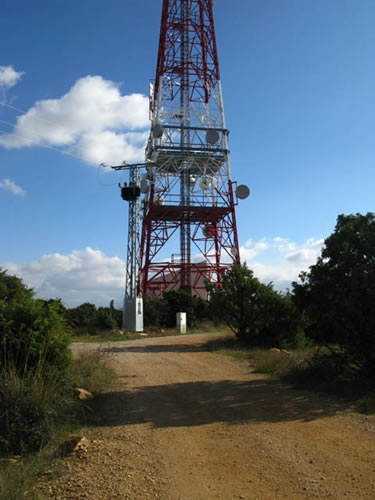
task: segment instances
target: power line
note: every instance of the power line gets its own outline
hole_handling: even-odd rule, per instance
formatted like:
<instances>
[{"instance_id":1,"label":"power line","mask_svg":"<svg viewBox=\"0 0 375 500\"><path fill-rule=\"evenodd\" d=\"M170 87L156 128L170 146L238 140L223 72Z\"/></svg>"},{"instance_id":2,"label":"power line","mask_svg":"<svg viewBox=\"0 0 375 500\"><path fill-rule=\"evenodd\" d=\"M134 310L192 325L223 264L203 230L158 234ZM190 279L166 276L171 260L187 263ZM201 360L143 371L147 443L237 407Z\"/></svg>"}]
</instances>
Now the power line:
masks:
<instances>
[{"instance_id":1,"label":"power line","mask_svg":"<svg viewBox=\"0 0 375 500\"><path fill-rule=\"evenodd\" d=\"M52 146L45 145L39 143L38 146L55 151L61 154L66 156L70 156L83 162L87 163L83 158L79 156L72 153L66 152ZM24 115L29 112L11 105L3 101L0 101L0 106L6 107L13 110L23 114ZM43 118L37 117L33 117L41 122L45 122L47 123L54 124L57 123ZM15 128L18 124L11 123L0 119L0 122ZM1 135L15 135L1 129L0 130L3 134ZM104 186L112 186L117 183L109 184L105 184L101 183L98 178L99 183ZM24 138L29 138L25 135L18 132L17 131L17 135ZM98 169L100 168L98 165Z\"/></svg>"},{"instance_id":2,"label":"power line","mask_svg":"<svg viewBox=\"0 0 375 500\"><path fill-rule=\"evenodd\" d=\"M39 143L37 146L48 149L52 150L66 156L70 156L81 161L86 163L84 159L81 157L72 153L67 152L54 147ZM0 122L15 128L17 126L14 124L0 119ZM3 129L0 129L0 132L3 132L3 135L11 135L15 136L17 134L13 134L8 131L4 131ZM23 134L21 134L17 133L18 136L26 139L30 139L29 137Z\"/></svg>"},{"instance_id":3,"label":"power line","mask_svg":"<svg viewBox=\"0 0 375 500\"><path fill-rule=\"evenodd\" d=\"M0 105L4 107L6 107L14 111L16 111L22 114L23 115L25 115L31 110L27 111L23 110L19 108L12 106L7 103L3 101L0 101ZM42 122L49 124L54 125L59 122L56 120L51 120L44 118L42 118L38 116L34 116L33 119Z\"/></svg>"},{"instance_id":4,"label":"power line","mask_svg":"<svg viewBox=\"0 0 375 500\"><path fill-rule=\"evenodd\" d=\"M7 103L3 101L0 101L0 105L6 107L7 107L18 112L22 112L20 113L25 114L28 112L26 111L25 111L10 105Z\"/></svg>"}]
</instances>

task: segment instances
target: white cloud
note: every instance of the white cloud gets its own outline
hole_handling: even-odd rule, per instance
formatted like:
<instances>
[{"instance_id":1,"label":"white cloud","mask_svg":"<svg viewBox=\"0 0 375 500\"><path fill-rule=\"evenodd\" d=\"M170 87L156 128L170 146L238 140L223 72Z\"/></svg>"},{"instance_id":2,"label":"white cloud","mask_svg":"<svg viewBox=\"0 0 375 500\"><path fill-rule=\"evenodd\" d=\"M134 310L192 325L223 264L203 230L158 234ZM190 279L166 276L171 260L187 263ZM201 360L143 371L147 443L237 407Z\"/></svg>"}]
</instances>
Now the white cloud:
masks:
<instances>
[{"instance_id":1,"label":"white cloud","mask_svg":"<svg viewBox=\"0 0 375 500\"><path fill-rule=\"evenodd\" d=\"M78 154L87 162L97 165L103 162L116 163L124 160L135 161L144 159L144 148L147 135L145 129L149 126L148 115L148 98L140 94L121 95L119 85L100 76L87 76L78 80L69 91L59 99L50 99L38 101L28 112L18 118L13 133L0 137L0 144L7 149L36 146L48 146L68 148L70 152Z\"/></svg>"},{"instance_id":2,"label":"white cloud","mask_svg":"<svg viewBox=\"0 0 375 500\"><path fill-rule=\"evenodd\" d=\"M148 136L148 132L130 133L120 134L108 130L106 131L88 133L82 136L76 147L76 152L89 163L95 164L102 163L113 164L120 163L125 159L130 162L142 161L144 158L144 147Z\"/></svg>"},{"instance_id":3,"label":"white cloud","mask_svg":"<svg viewBox=\"0 0 375 500\"><path fill-rule=\"evenodd\" d=\"M265 283L273 282L277 289L285 289L290 287L292 281L297 281L301 271L307 270L311 265L315 264L324 243L324 239L318 239L310 238L301 244L294 242L287 238L278 237L269 240L265 238L254 244L249 239L245 244L245 246L240 248L241 261L246 261L250 269L254 271L255 276L261 281ZM262 253L262 257L258 256Z\"/></svg>"},{"instance_id":4,"label":"white cloud","mask_svg":"<svg viewBox=\"0 0 375 500\"><path fill-rule=\"evenodd\" d=\"M264 238L254 243L251 239L247 240L244 246L240 248L240 253L241 259L247 262L251 260L269 248L269 243Z\"/></svg>"},{"instance_id":5,"label":"white cloud","mask_svg":"<svg viewBox=\"0 0 375 500\"><path fill-rule=\"evenodd\" d=\"M108 305L111 299L115 299L117 308L122 306L125 278L125 263L118 257L107 257L100 251L88 247L83 250L76 250L67 255L57 253L44 255L38 260L21 264L9 262L0 262L0 267L22 278L26 284L34 289L40 298L61 298L67 306L73 307L87 301L100 305ZM303 255L303 259L290 259L280 248L279 241L264 238L255 243L248 241L245 246L240 249L242 261L246 260L257 278L266 283L272 281L277 289L283 290L290 288L291 282L298 279L299 273L315 263L323 243L321 239L309 239L301 244L294 243L295 249Z\"/></svg>"},{"instance_id":6,"label":"white cloud","mask_svg":"<svg viewBox=\"0 0 375 500\"><path fill-rule=\"evenodd\" d=\"M115 299L117 307L121 307L125 278L125 264L119 257L107 257L100 251L88 247L84 250L74 251L66 256L58 253L43 255L39 260L27 263L19 264L8 262L1 263L1 267L22 278L25 283L36 291L38 298L61 298L67 306L73 307L85 302L90 302L100 305L108 305L111 299Z\"/></svg>"},{"instance_id":7,"label":"white cloud","mask_svg":"<svg viewBox=\"0 0 375 500\"><path fill-rule=\"evenodd\" d=\"M278 237L274 237L276 238L273 238L273 243L274 247L278 249L283 253L288 253L296 250L296 243L292 242L287 238Z\"/></svg>"},{"instance_id":8,"label":"white cloud","mask_svg":"<svg viewBox=\"0 0 375 500\"><path fill-rule=\"evenodd\" d=\"M4 89L8 89L16 85L24 73L22 72L18 72L14 70L13 66L0 66L0 88Z\"/></svg>"},{"instance_id":9,"label":"white cloud","mask_svg":"<svg viewBox=\"0 0 375 500\"><path fill-rule=\"evenodd\" d=\"M7 178L6 178L1 181L0 182L0 189L2 189L10 192L15 195L22 196L26 194L25 190L23 189L19 186L13 181Z\"/></svg>"}]
</instances>

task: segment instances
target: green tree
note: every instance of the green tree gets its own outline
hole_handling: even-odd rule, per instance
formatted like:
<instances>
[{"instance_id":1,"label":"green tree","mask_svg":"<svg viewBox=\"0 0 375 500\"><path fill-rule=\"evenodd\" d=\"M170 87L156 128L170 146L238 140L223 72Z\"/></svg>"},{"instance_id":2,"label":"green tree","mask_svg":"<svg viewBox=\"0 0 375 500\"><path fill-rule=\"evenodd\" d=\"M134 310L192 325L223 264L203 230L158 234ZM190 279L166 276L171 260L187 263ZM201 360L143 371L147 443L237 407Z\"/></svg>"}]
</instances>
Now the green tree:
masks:
<instances>
[{"instance_id":1,"label":"green tree","mask_svg":"<svg viewBox=\"0 0 375 500\"><path fill-rule=\"evenodd\" d=\"M339 344L353 366L375 376L375 217L373 213L359 214L352 215L339 215L334 232L325 241L325 245L315 265L311 266L309 272L300 274L301 283L293 283L294 301L301 310L306 310L311 322L309 329L310 335L320 342Z\"/></svg>"},{"instance_id":2,"label":"green tree","mask_svg":"<svg viewBox=\"0 0 375 500\"><path fill-rule=\"evenodd\" d=\"M25 285L20 278L13 276L2 270L0 274L0 365L4 367L11 365L17 372L32 370L40 367L41 363L47 367L52 366L59 371L63 371L70 366L70 354L69 343L70 339L66 332L64 314L65 309L60 300L48 300L34 299L34 292Z\"/></svg>"},{"instance_id":3,"label":"green tree","mask_svg":"<svg viewBox=\"0 0 375 500\"><path fill-rule=\"evenodd\" d=\"M161 327L161 320L162 298L155 296L143 296L143 313L144 325L147 329L147 327Z\"/></svg>"},{"instance_id":4,"label":"green tree","mask_svg":"<svg viewBox=\"0 0 375 500\"><path fill-rule=\"evenodd\" d=\"M23 300L25 298L29 298L33 297L34 293L32 289L27 288L27 286L23 283L21 279L16 276L8 274L7 271L0 268L0 300L4 301L5 303L10 304L14 302Z\"/></svg>"},{"instance_id":5,"label":"green tree","mask_svg":"<svg viewBox=\"0 0 375 500\"><path fill-rule=\"evenodd\" d=\"M261 346L275 346L284 343L293 343L296 336L302 325L301 318L289 295L284 295L274 290L272 284L265 285L255 278L252 270L248 269L246 264L240 265L235 263L223 277L221 289L214 285L207 285L210 295L211 307L216 315L226 322L238 338L249 344Z\"/></svg>"},{"instance_id":6,"label":"green tree","mask_svg":"<svg viewBox=\"0 0 375 500\"><path fill-rule=\"evenodd\" d=\"M95 328L100 331L109 330L113 330L117 328L117 324L116 320L112 317L111 317L109 308L105 307L99 307L96 312L95 321Z\"/></svg>"},{"instance_id":7,"label":"green tree","mask_svg":"<svg viewBox=\"0 0 375 500\"><path fill-rule=\"evenodd\" d=\"M161 302L161 315L160 319L163 326L170 327L176 326L176 312L186 312L187 316L187 322L188 326L192 326L196 324L195 303L194 297L189 293L183 290L173 290L164 292L162 301Z\"/></svg>"},{"instance_id":8,"label":"green tree","mask_svg":"<svg viewBox=\"0 0 375 500\"><path fill-rule=\"evenodd\" d=\"M37 369L53 367L53 370L64 372L70 368L71 356L69 346L70 338L66 331L64 318L61 314L58 302L52 301L48 303L28 297L20 301L7 304L0 300L0 358L2 366L11 366L19 373L30 371Z\"/></svg>"},{"instance_id":9,"label":"green tree","mask_svg":"<svg viewBox=\"0 0 375 500\"><path fill-rule=\"evenodd\" d=\"M33 298L33 291L27 288L19 278L2 271L0 275L1 296L0 301L0 450L18 454L30 450L38 450L49 442L57 423L61 421L66 410L71 407L72 389L70 339L66 332L64 315L65 309L60 300L42 300Z\"/></svg>"},{"instance_id":10,"label":"green tree","mask_svg":"<svg viewBox=\"0 0 375 500\"><path fill-rule=\"evenodd\" d=\"M114 319L115 323L115 328L122 330L122 319L123 311L119 309L115 308L113 308L112 311L112 318Z\"/></svg>"},{"instance_id":11,"label":"green tree","mask_svg":"<svg viewBox=\"0 0 375 500\"><path fill-rule=\"evenodd\" d=\"M91 303L86 302L74 308L67 310L67 317L69 326L73 329L75 333L80 334L84 334L92 332L95 328L96 318L97 313L96 306Z\"/></svg>"}]
</instances>

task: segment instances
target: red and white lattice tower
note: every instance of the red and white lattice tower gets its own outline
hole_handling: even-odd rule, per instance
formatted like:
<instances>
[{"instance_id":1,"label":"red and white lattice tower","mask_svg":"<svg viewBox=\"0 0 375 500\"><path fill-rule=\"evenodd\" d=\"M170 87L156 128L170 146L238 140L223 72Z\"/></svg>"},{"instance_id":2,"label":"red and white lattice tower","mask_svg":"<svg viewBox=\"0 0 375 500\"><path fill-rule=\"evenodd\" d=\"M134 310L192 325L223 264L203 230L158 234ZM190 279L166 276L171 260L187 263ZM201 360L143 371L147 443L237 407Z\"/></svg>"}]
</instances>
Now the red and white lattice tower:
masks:
<instances>
[{"instance_id":1,"label":"red and white lattice tower","mask_svg":"<svg viewBox=\"0 0 375 500\"><path fill-rule=\"evenodd\" d=\"M235 262L240 262L235 213L236 196L230 172L228 142L228 131L225 125L223 103L213 17L213 0L163 0L161 27L155 84L150 86L150 109L151 131L146 150L147 173L141 183L141 190L145 195L140 254L141 268L138 290L139 295L160 295L166 290L183 289L197 295L206 296L205 281L214 282L220 286L222 275Z\"/></svg>"}]
</instances>

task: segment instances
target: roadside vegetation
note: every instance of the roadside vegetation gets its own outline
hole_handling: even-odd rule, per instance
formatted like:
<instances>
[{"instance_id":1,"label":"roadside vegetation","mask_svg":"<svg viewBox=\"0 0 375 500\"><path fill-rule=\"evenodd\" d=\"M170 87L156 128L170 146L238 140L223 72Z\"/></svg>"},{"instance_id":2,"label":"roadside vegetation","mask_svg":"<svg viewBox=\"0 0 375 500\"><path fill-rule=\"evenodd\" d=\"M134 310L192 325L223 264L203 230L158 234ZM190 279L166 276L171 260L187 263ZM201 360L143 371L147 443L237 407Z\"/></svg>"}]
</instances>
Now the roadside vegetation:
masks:
<instances>
[{"instance_id":1,"label":"roadside vegetation","mask_svg":"<svg viewBox=\"0 0 375 500\"><path fill-rule=\"evenodd\" d=\"M99 393L107 389L113 379L113 372L107 365L104 353L96 352L73 361L70 346L71 340L65 317L61 310L61 301L35 299L33 291L27 288L20 279L0 269L0 499L37 498L33 486L37 476L47 465L58 444L68 433L77 428L84 411L83 403L78 401L76 388L82 384L87 384L84 388L94 393Z\"/></svg>"},{"instance_id":2,"label":"roadside vegetation","mask_svg":"<svg viewBox=\"0 0 375 500\"><path fill-rule=\"evenodd\" d=\"M368 413L375 412L375 226L375 214L369 213L365 215L339 215L334 232L326 239L321 255L309 271L300 274L300 281L292 283L292 291L284 295L275 291L271 283L267 285L260 283L246 265L236 265L223 277L222 288L210 285L211 307L215 308L234 333L234 337L209 343L208 348L249 360L254 370L283 378L296 386L331 392L354 402L359 410Z\"/></svg>"},{"instance_id":3,"label":"roadside vegetation","mask_svg":"<svg viewBox=\"0 0 375 500\"><path fill-rule=\"evenodd\" d=\"M227 330L217 319L208 302L198 297L193 297L184 290L173 290L164 293L162 297L144 297L144 330L146 334L152 336L176 334L176 312L183 311L187 313L188 329L190 333L206 331L211 332ZM96 307L93 303L86 302L74 308L67 308L60 299L44 301L46 304L53 303L65 321L66 330L70 333L71 339L76 342L91 343L89 342L100 343L133 340L141 337L141 335L122 331L122 311L113 307L113 303L108 307Z\"/></svg>"}]
</instances>

